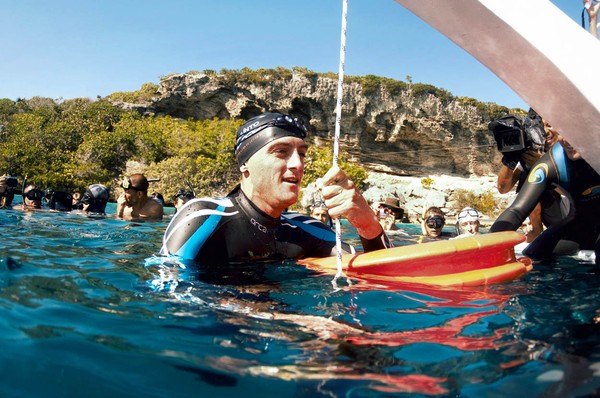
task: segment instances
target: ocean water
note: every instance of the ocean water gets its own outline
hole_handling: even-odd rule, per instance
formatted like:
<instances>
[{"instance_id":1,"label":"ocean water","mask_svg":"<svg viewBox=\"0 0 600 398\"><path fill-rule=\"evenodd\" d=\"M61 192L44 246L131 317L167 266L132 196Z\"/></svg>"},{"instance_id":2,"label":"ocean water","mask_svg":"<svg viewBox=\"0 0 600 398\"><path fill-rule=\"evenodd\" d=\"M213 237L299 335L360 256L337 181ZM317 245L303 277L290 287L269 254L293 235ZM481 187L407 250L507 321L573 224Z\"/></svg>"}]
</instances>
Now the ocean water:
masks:
<instances>
[{"instance_id":1,"label":"ocean water","mask_svg":"<svg viewBox=\"0 0 600 398\"><path fill-rule=\"evenodd\" d=\"M160 222L130 222L113 219L114 205L110 206L107 218L89 218L75 213L0 211L0 390L3 397L385 397L389 396L508 397L586 397L600 394L600 277L592 263L567 257L535 265L534 270L519 281L464 290L407 286L387 289L340 277L335 287L330 275L320 275L293 263L244 266L222 275L208 275L157 256L168 217ZM344 238L357 244L357 237L349 224L343 224ZM416 244L414 236L394 235L395 244ZM408 224L400 227L410 235L417 235L418 227Z\"/></svg>"}]
</instances>

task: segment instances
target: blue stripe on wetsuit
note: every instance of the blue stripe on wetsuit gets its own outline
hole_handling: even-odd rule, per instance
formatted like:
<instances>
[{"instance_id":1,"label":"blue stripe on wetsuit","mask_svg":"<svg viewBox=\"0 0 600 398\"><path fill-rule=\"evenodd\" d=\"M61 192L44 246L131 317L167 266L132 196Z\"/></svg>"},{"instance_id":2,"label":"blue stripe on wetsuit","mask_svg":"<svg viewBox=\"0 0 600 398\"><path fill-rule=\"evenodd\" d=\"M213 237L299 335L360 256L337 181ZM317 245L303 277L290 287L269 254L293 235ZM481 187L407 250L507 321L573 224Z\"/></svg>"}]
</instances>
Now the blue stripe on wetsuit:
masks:
<instances>
[{"instance_id":1,"label":"blue stripe on wetsuit","mask_svg":"<svg viewBox=\"0 0 600 398\"><path fill-rule=\"evenodd\" d=\"M567 157L563 147L559 142L551 148L551 152L558 174L558 182L560 186L569 192L571 183L569 170L567 166Z\"/></svg>"},{"instance_id":2,"label":"blue stripe on wetsuit","mask_svg":"<svg viewBox=\"0 0 600 398\"><path fill-rule=\"evenodd\" d=\"M206 219L202 224L188 239L175 254L179 255L181 258L185 259L194 260L200 250L214 231L223 216L213 214ZM215 210L221 211L225 210L225 206L220 206Z\"/></svg>"},{"instance_id":3,"label":"blue stripe on wetsuit","mask_svg":"<svg viewBox=\"0 0 600 398\"><path fill-rule=\"evenodd\" d=\"M297 227L310 234L311 235L328 242L336 242L336 237L334 232L330 230L320 227L315 226L310 224L285 217L283 217L284 222L288 222L296 227ZM319 220L315 222L320 222Z\"/></svg>"}]
</instances>

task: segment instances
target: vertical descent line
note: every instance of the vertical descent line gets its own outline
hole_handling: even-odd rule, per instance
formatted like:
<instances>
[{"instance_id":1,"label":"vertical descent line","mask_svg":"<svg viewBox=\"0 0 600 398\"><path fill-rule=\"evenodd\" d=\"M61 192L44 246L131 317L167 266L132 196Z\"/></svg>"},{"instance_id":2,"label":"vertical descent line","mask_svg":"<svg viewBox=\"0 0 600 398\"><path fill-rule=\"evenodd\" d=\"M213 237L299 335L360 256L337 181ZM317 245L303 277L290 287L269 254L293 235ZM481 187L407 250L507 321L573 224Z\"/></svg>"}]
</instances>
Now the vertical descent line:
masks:
<instances>
[{"instance_id":1,"label":"vertical descent line","mask_svg":"<svg viewBox=\"0 0 600 398\"><path fill-rule=\"evenodd\" d=\"M338 166L339 148L339 141L340 137L342 105L345 57L346 37L347 14L348 0L343 0L341 34L340 57L338 77L337 96L336 108L335 129L333 153L333 166ZM342 258L341 231L340 219L336 217L335 222L336 241L337 257L337 272L334 278L333 283L341 276L343 271Z\"/></svg>"}]
</instances>

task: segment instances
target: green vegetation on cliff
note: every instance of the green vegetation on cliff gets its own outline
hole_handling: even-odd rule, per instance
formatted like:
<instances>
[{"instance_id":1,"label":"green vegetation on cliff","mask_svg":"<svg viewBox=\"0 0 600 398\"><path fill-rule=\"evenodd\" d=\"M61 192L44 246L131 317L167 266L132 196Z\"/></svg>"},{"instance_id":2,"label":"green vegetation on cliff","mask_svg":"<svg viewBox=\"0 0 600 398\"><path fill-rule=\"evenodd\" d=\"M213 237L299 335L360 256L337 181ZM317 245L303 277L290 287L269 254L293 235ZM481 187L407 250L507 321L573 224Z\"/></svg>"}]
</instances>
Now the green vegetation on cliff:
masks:
<instances>
[{"instance_id":1,"label":"green vegetation on cliff","mask_svg":"<svg viewBox=\"0 0 600 398\"><path fill-rule=\"evenodd\" d=\"M232 151L236 131L244 120L181 120L166 116L142 116L135 112L122 110L106 100L93 101L80 98L57 103L50 99L36 97L29 100L0 100L0 174L9 173L22 179L27 175L29 181L45 188L80 190L92 183L102 183L114 189L118 180L125 174L143 172L150 178L160 178L160 182L151 184L151 192L161 192L169 202L179 188L185 188L187 180L195 187L197 194L210 196L226 194L239 180L239 170ZM331 149L314 147L309 152L304 183L308 184L324 174L331 164ZM340 159L341 164L361 187L367 175L364 169Z\"/></svg>"},{"instance_id":2,"label":"green vegetation on cliff","mask_svg":"<svg viewBox=\"0 0 600 398\"><path fill-rule=\"evenodd\" d=\"M16 100L0 99L0 174L9 173L21 178L25 177L41 186L59 189L82 189L92 183L102 183L114 189L120 176L135 172L143 172L150 178L161 178L160 182L151 185L151 190L161 192L167 200L188 181L196 188L197 194L210 196L226 194L238 181L239 173L232 151L236 131L243 120L181 120L166 116L143 116L136 112L122 109L112 104L118 102L139 103L150 102L157 93L158 86L147 82L137 92L118 92L97 101L79 98L57 102L51 99L38 97ZM445 90L426 84L407 82L370 75L360 77L348 76L346 82L360 84L364 93L371 94L386 92L390 95L435 95L443 102L454 101L475 107L485 116L495 118L504 113L520 111L463 97L457 98ZM220 80L225 84L241 83L267 85L275 79L291 79L293 75L300 75L308 79L323 77L338 79L334 73L318 73L299 67L288 69L279 67L274 69L251 69L193 72L189 74L202 73ZM304 184L308 184L324 174L331 164L331 149L314 147L308 153ZM342 158L339 162L361 189L366 178L366 171Z\"/></svg>"}]
</instances>

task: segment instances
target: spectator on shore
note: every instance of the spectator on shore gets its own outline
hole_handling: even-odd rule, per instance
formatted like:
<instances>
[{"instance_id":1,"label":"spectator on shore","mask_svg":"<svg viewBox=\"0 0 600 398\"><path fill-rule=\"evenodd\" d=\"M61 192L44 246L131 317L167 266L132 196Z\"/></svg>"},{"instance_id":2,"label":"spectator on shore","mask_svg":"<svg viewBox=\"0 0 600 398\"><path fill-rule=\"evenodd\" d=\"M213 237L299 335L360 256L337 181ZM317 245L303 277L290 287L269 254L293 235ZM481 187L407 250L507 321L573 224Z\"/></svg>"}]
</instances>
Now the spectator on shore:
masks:
<instances>
[{"instance_id":1,"label":"spectator on shore","mask_svg":"<svg viewBox=\"0 0 600 398\"><path fill-rule=\"evenodd\" d=\"M148 191L149 183L146 177L142 174L134 174L129 177L124 178L120 185L124 192L117 200L117 204L116 217L125 220L158 220L162 219L164 210L162 205L154 199L148 196Z\"/></svg>"}]
</instances>

